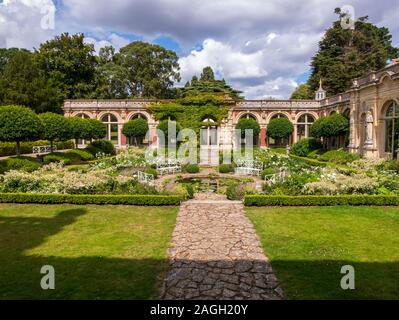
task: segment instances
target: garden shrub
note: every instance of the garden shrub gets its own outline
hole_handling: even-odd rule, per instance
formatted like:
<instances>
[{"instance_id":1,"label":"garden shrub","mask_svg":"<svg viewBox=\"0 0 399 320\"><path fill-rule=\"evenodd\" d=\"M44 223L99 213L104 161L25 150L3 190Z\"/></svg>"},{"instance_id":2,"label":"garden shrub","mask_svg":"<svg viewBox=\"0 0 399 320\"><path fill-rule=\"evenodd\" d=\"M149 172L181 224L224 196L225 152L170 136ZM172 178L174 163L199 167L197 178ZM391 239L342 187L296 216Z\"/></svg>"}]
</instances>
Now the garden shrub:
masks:
<instances>
[{"instance_id":1,"label":"garden shrub","mask_svg":"<svg viewBox=\"0 0 399 320\"><path fill-rule=\"evenodd\" d=\"M87 145L86 150L91 153L95 156L99 151L107 155L115 155L116 153L116 151L114 145L111 141L105 140L99 140L92 142L88 147Z\"/></svg>"},{"instance_id":2,"label":"garden shrub","mask_svg":"<svg viewBox=\"0 0 399 320\"><path fill-rule=\"evenodd\" d=\"M226 195L229 200L241 200L243 199L245 195L244 190L241 186L240 188L240 184L234 184L230 186L229 186L226 191Z\"/></svg>"},{"instance_id":3,"label":"garden shrub","mask_svg":"<svg viewBox=\"0 0 399 320\"><path fill-rule=\"evenodd\" d=\"M192 184L186 183L188 184L184 184L182 185L186 188L188 196L189 199L193 199L194 197L194 188Z\"/></svg>"},{"instance_id":4,"label":"garden shrub","mask_svg":"<svg viewBox=\"0 0 399 320\"><path fill-rule=\"evenodd\" d=\"M320 156L319 160L321 161L334 163L337 164L345 164L353 162L361 158L360 157L360 156L356 154L352 154L341 150L332 150L327 152Z\"/></svg>"},{"instance_id":5,"label":"garden shrub","mask_svg":"<svg viewBox=\"0 0 399 320\"><path fill-rule=\"evenodd\" d=\"M155 179L158 177L158 173L157 170L151 167L149 169L148 167L145 171L145 173L153 175Z\"/></svg>"},{"instance_id":6,"label":"garden shrub","mask_svg":"<svg viewBox=\"0 0 399 320\"><path fill-rule=\"evenodd\" d=\"M114 181L112 188L112 194L138 194L142 195L153 194L159 194L159 193L154 186L152 186L138 182L137 180L133 180L129 179L130 180L124 181L119 180Z\"/></svg>"},{"instance_id":7,"label":"garden shrub","mask_svg":"<svg viewBox=\"0 0 399 320\"><path fill-rule=\"evenodd\" d=\"M40 140L36 141L26 142L21 142L21 154L31 154L32 152L32 148L35 146L46 146L50 145L50 142L46 140ZM15 143L11 142L0 142L0 157L7 156L11 156L16 155L16 147ZM55 141L54 144L57 148L57 150L73 149L74 145L72 141Z\"/></svg>"},{"instance_id":8,"label":"garden shrub","mask_svg":"<svg viewBox=\"0 0 399 320\"><path fill-rule=\"evenodd\" d=\"M12 158L9 158L0 162L1 163L0 168L0 173L3 173L10 170L18 170L28 172L32 172L40 168L42 166L41 165L36 159L28 157L16 157Z\"/></svg>"},{"instance_id":9,"label":"garden shrub","mask_svg":"<svg viewBox=\"0 0 399 320\"><path fill-rule=\"evenodd\" d=\"M47 164L55 162L62 162L66 165L72 164L74 162L79 162L80 158L79 156L70 154L70 155L65 154L61 153L53 153L46 155L43 157L43 161L46 165Z\"/></svg>"},{"instance_id":10,"label":"garden shrub","mask_svg":"<svg viewBox=\"0 0 399 320\"><path fill-rule=\"evenodd\" d=\"M200 172L200 169L198 165L196 164L189 164L184 167L184 171L191 174L195 174Z\"/></svg>"},{"instance_id":11,"label":"garden shrub","mask_svg":"<svg viewBox=\"0 0 399 320\"><path fill-rule=\"evenodd\" d=\"M319 159L320 156L326 152L326 150L322 149L316 149L318 150L314 150L307 155L308 158L315 159Z\"/></svg>"},{"instance_id":12,"label":"garden shrub","mask_svg":"<svg viewBox=\"0 0 399 320\"><path fill-rule=\"evenodd\" d=\"M399 196L383 195L352 195L330 196L285 196L277 195L279 196L259 195L246 195L243 203L247 206L339 206L343 205L362 206L399 206Z\"/></svg>"},{"instance_id":13,"label":"garden shrub","mask_svg":"<svg viewBox=\"0 0 399 320\"><path fill-rule=\"evenodd\" d=\"M257 190L251 186L242 183L240 184L234 184L228 187L226 193L228 199L231 200L243 200L245 195L250 194L256 194Z\"/></svg>"},{"instance_id":14,"label":"garden shrub","mask_svg":"<svg viewBox=\"0 0 399 320\"><path fill-rule=\"evenodd\" d=\"M94 156L89 152L85 150L78 149L74 149L65 153L65 155L69 156L70 155L73 157L79 157L80 160L85 161L90 161L94 159Z\"/></svg>"},{"instance_id":15,"label":"garden shrub","mask_svg":"<svg viewBox=\"0 0 399 320\"><path fill-rule=\"evenodd\" d=\"M57 194L40 194L18 193L0 193L0 203L26 203L49 204L61 204L65 203L82 205L86 204L107 205L129 205L152 206L175 206L181 204L182 198L178 195L79 195Z\"/></svg>"},{"instance_id":16,"label":"garden shrub","mask_svg":"<svg viewBox=\"0 0 399 320\"><path fill-rule=\"evenodd\" d=\"M259 136L261 128L260 127L260 126L256 120L249 118L250 119L243 118L239 120L236 126L236 129L241 131L241 135L244 139L245 135L245 131L248 130L252 130L253 137L255 138Z\"/></svg>"},{"instance_id":17,"label":"garden shrub","mask_svg":"<svg viewBox=\"0 0 399 320\"><path fill-rule=\"evenodd\" d=\"M136 139L135 140L136 144L138 144L139 140L146 136L147 133L149 129L148 123L146 119L140 118L136 118L138 119L131 120L128 122L124 124L122 132L127 137Z\"/></svg>"},{"instance_id":18,"label":"garden shrub","mask_svg":"<svg viewBox=\"0 0 399 320\"><path fill-rule=\"evenodd\" d=\"M286 138L294 131L294 127L292 123L286 118L278 118L276 119L272 119L269 123L267 130L267 135L272 138L275 139L279 139Z\"/></svg>"},{"instance_id":19,"label":"garden shrub","mask_svg":"<svg viewBox=\"0 0 399 320\"><path fill-rule=\"evenodd\" d=\"M397 173L399 173L399 161L393 160L389 160L391 161L385 161L378 166L378 169L382 170L395 171Z\"/></svg>"},{"instance_id":20,"label":"garden shrub","mask_svg":"<svg viewBox=\"0 0 399 320\"><path fill-rule=\"evenodd\" d=\"M326 138L331 137L336 137L345 135L349 130L349 120L340 114L333 114L333 115L325 117L320 118L313 123L310 130L312 135L317 138L326 137Z\"/></svg>"},{"instance_id":21,"label":"garden shrub","mask_svg":"<svg viewBox=\"0 0 399 320\"><path fill-rule=\"evenodd\" d=\"M43 157L43 161L46 165L47 164L54 162L59 162L63 161L65 165L71 164L72 162L72 160L66 156L62 155L58 153L51 153Z\"/></svg>"},{"instance_id":22,"label":"garden shrub","mask_svg":"<svg viewBox=\"0 0 399 320\"><path fill-rule=\"evenodd\" d=\"M304 157L308 156L312 151L320 149L322 146L321 142L318 140L313 138L309 138L307 139L303 139L298 142L294 144L291 150L291 153L297 156Z\"/></svg>"},{"instance_id":23,"label":"garden shrub","mask_svg":"<svg viewBox=\"0 0 399 320\"><path fill-rule=\"evenodd\" d=\"M190 199L190 192L184 185L178 184L179 185L174 185L173 188L163 192L165 193L162 194L169 195L178 195L181 199L186 200Z\"/></svg>"},{"instance_id":24,"label":"garden shrub","mask_svg":"<svg viewBox=\"0 0 399 320\"><path fill-rule=\"evenodd\" d=\"M104 153L103 152L100 148L94 147L94 146L90 144L91 145L89 145L85 148L85 152L86 151L90 153L95 157L98 154Z\"/></svg>"},{"instance_id":25,"label":"garden shrub","mask_svg":"<svg viewBox=\"0 0 399 320\"><path fill-rule=\"evenodd\" d=\"M266 176L276 174L276 170L273 168L268 168L264 169L261 173L261 177L263 181L264 180Z\"/></svg>"},{"instance_id":26,"label":"garden shrub","mask_svg":"<svg viewBox=\"0 0 399 320\"><path fill-rule=\"evenodd\" d=\"M218 166L219 173L225 174L233 172L233 168L232 165L226 164L222 164Z\"/></svg>"},{"instance_id":27,"label":"garden shrub","mask_svg":"<svg viewBox=\"0 0 399 320\"><path fill-rule=\"evenodd\" d=\"M297 160L308 164L312 166L317 166L326 167L328 163L320 161L315 159L307 158L296 156L291 154L290 157L291 158L295 160Z\"/></svg>"}]
</instances>

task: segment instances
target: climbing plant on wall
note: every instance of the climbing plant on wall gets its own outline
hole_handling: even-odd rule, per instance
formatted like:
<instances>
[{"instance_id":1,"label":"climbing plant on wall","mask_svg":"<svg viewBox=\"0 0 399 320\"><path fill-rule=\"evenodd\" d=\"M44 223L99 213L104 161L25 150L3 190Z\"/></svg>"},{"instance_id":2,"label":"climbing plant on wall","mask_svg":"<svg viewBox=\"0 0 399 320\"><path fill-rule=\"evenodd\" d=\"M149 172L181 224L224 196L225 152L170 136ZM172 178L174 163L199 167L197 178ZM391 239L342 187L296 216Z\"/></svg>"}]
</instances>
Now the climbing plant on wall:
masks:
<instances>
[{"instance_id":1,"label":"climbing plant on wall","mask_svg":"<svg viewBox=\"0 0 399 320\"><path fill-rule=\"evenodd\" d=\"M223 95L209 94L201 94L203 95L191 96L167 102L163 102L152 105L150 108L156 120L160 121L169 119L177 122L183 129L188 128L193 129L198 135L200 131L201 127L211 125L213 126L222 124L223 120L227 118L229 110L232 102L224 99ZM204 122L205 119L211 119L215 122Z\"/></svg>"}]
</instances>

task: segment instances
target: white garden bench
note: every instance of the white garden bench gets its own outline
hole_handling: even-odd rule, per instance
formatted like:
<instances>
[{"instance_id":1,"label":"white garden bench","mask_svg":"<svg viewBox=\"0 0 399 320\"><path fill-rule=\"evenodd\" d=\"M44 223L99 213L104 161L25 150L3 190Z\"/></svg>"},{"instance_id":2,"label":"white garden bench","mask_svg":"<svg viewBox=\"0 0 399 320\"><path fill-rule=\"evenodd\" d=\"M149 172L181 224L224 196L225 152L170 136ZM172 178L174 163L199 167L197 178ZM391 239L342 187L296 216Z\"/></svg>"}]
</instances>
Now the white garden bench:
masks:
<instances>
[{"instance_id":1,"label":"white garden bench","mask_svg":"<svg viewBox=\"0 0 399 320\"><path fill-rule=\"evenodd\" d=\"M247 160L240 160L236 161L237 166L235 170L235 174L238 175L260 176L264 166L263 167L263 162L259 161Z\"/></svg>"},{"instance_id":2,"label":"white garden bench","mask_svg":"<svg viewBox=\"0 0 399 320\"><path fill-rule=\"evenodd\" d=\"M51 149L51 146L33 146L32 149L32 153L35 154L51 153L52 152L57 151L57 147L55 144Z\"/></svg>"},{"instance_id":3,"label":"white garden bench","mask_svg":"<svg viewBox=\"0 0 399 320\"><path fill-rule=\"evenodd\" d=\"M139 171L137 173L137 179L139 183L150 185L154 185L155 178L154 175Z\"/></svg>"},{"instance_id":4,"label":"white garden bench","mask_svg":"<svg viewBox=\"0 0 399 320\"><path fill-rule=\"evenodd\" d=\"M157 172L161 175L172 174L178 173L182 171L182 167L180 162L177 160L173 159L169 159L164 161L158 162L156 164L157 168Z\"/></svg>"}]
</instances>

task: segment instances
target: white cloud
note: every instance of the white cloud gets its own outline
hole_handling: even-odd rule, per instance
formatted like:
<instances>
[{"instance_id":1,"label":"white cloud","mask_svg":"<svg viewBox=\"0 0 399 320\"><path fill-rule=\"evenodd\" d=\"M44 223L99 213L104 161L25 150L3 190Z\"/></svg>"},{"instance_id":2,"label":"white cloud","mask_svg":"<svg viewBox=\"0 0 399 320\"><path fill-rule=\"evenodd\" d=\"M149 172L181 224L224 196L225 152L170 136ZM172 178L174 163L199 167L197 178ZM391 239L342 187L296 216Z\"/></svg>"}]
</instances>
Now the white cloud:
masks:
<instances>
[{"instance_id":1,"label":"white cloud","mask_svg":"<svg viewBox=\"0 0 399 320\"><path fill-rule=\"evenodd\" d=\"M31 48L61 32L83 32L91 36L85 40L95 45L96 50L106 45L112 45L118 49L130 42L118 34L136 35L150 40L162 36L170 37L179 43L183 53L180 60L184 82L194 74L199 74L204 66L210 65L233 86L244 91L248 98L265 96L288 97L298 76L309 70L310 59L317 50L317 44L324 32L336 18L333 9L348 4L348 0L310 0L302 1L282 0L253 0L249 1L235 0L191 0L188 4L187 0L72 0L64 1L56 21L56 30L44 30L40 27L41 9L44 5L53 4L52 0L5 0L0 6L0 47L15 46ZM369 15L371 22L390 28L395 46L399 44L399 25L397 21L399 0L390 0L380 1L377 6L374 0L353 0L356 17ZM200 42L203 46L202 50L191 50Z\"/></svg>"},{"instance_id":2,"label":"white cloud","mask_svg":"<svg viewBox=\"0 0 399 320\"><path fill-rule=\"evenodd\" d=\"M200 51L193 50L189 55L181 58L179 62L181 67L182 83L190 80L193 74L199 75L205 66L210 66L236 88L242 90L247 98L252 99L269 96L281 98L289 96L297 84L294 80L298 75L307 71L309 67L309 58L316 49L321 35L310 36L303 34L291 34L279 35L271 33L245 43L241 49L212 39L205 40Z\"/></svg>"},{"instance_id":3,"label":"white cloud","mask_svg":"<svg viewBox=\"0 0 399 320\"><path fill-rule=\"evenodd\" d=\"M94 45L94 48L97 54L98 54L101 48L108 46L112 46L118 51L123 47L130 43L130 41L114 33L102 40L98 40L92 37L85 37L85 42Z\"/></svg>"},{"instance_id":4,"label":"white cloud","mask_svg":"<svg viewBox=\"0 0 399 320\"><path fill-rule=\"evenodd\" d=\"M0 47L18 47L31 48L39 44L55 34L54 30L44 23L49 21L45 18L55 12L55 7L53 1L49 0L3 0L5 1L0 6Z\"/></svg>"}]
</instances>

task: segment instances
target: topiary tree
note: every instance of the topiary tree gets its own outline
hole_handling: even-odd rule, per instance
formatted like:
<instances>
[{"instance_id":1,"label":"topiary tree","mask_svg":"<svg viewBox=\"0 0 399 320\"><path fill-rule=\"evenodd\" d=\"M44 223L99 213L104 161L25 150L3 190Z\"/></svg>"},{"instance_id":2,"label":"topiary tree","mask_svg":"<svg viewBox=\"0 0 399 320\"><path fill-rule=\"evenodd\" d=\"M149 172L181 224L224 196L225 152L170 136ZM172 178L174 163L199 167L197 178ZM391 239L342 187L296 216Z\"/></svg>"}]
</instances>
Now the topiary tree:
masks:
<instances>
[{"instance_id":1,"label":"topiary tree","mask_svg":"<svg viewBox=\"0 0 399 320\"><path fill-rule=\"evenodd\" d=\"M87 120L80 117L72 117L67 120L71 123L70 124L72 129L72 137L75 141L75 146L79 145L78 144L78 139L85 139L87 136L88 127L87 126Z\"/></svg>"},{"instance_id":2,"label":"topiary tree","mask_svg":"<svg viewBox=\"0 0 399 320\"><path fill-rule=\"evenodd\" d=\"M166 120L162 120L157 127L157 129L163 132L165 136L165 142L169 141L169 139L173 138L177 138L175 137L169 137L169 126L175 126L176 128L176 135L181 131L181 127L176 121Z\"/></svg>"},{"instance_id":3,"label":"topiary tree","mask_svg":"<svg viewBox=\"0 0 399 320\"><path fill-rule=\"evenodd\" d=\"M72 128L69 120L65 117L61 115L52 113L44 113L39 116L43 126L43 132L42 137L45 139L50 141L51 149L52 151L53 149L54 140L59 139L57 140L65 141L72 138Z\"/></svg>"},{"instance_id":4,"label":"topiary tree","mask_svg":"<svg viewBox=\"0 0 399 320\"><path fill-rule=\"evenodd\" d=\"M275 118L277 119L272 119L269 123L267 129L267 136L277 140L280 139L285 139L289 137L292 133L294 131L294 127L292 123L286 118Z\"/></svg>"},{"instance_id":5,"label":"topiary tree","mask_svg":"<svg viewBox=\"0 0 399 320\"><path fill-rule=\"evenodd\" d=\"M349 120L341 114L334 114L327 117L323 117L314 122L311 128L311 133L313 137L319 138L323 138L323 142L326 148L329 137L330 138L345 136L349 131L349 125L350 127Z\"/></svg>"},{"instance_id":6,"label":"topiary tree","mask_svg":"<svg viewBox=\"0 0 399 320\"><path fill-rule=\"evenodd\" d=\"M254 139L255 139L259 136L260 132L260 126L256 120L249 118L250 119L242 118L244 119L240 119L237 124L236 127L237 130L241 130L241 135L243 139L245 136L245 130L252 130Z\"/></svg>"},{"instance_id":7,"label":"topiary tree","mask_svg":"<svg viewBox=\"0 0 399 320\"><path fill-rule=\"evenodd\" d=\"M146 120L142 118L137 118L126 123L123 127L122 133L130 139L134 138L135 144L136 145L138 145L138 141L143 139L147 133L149 129L149 128L148 124Z\"/></svg>"},{"instance_id":8,"label":"topiary tree","mask_svg":"<svg viewBox=\"0 0 399 320\"><path fill-rule=\"evenodd\" d=\"M85 136L82 138L84 139L92 141L93 139L96 140L105 138L107 133L106 128L106 126L100 121L96 119L84 119L85 122L87 126L87 131L85 132Z\"/></svg>"},{"instance_id":9,"label":"topiary tree","mask_svg":"<svg viewBox=\"0 0 399 320\"><path fill-rule=\"evenodd\" d=\"M16 142L16 147L17 155L20 156L20 143L23 141L33 141L40 138L43 129L42 124L39 118L31 109L20 106L2 106L0 109L0 141L7 142Z\"/></svg>"}]
</instances>

